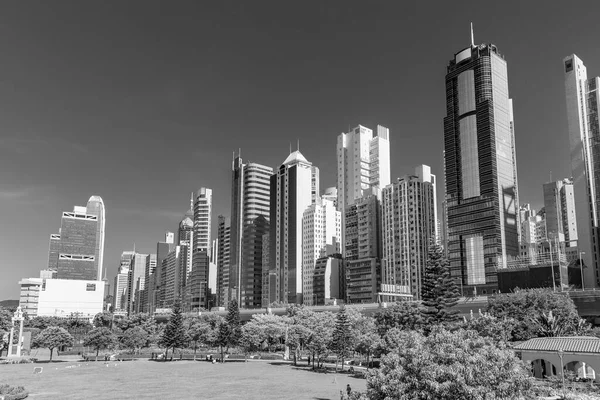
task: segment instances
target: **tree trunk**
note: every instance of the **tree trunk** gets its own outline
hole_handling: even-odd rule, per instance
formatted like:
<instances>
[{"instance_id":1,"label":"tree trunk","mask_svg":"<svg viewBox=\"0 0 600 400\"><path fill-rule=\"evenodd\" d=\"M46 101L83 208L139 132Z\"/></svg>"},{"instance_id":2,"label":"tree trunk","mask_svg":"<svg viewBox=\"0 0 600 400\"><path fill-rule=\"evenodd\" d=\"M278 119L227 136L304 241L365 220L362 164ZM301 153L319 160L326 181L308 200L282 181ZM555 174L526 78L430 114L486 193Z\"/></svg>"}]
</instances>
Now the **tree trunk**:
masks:
<instances>
[{"instance_id":1,"label":"tree trunk","mask_svg":"<svg viewBox=\"0 0 600 400\"><path fill-rule=\"evenodd\" d=\"M342 354L342 364L341 366L343 372L344 370L344 354Z\"/></svg>"},{"instance_id":2,"label":"tree trunk","mask_svg":"<svg viewBox=\"0 0 600 400\"><path fill-rule=\"evenodd\" d=\"M50 348L50 363L52 360L53 352L53 348ZM12 345L11 343L10 345Z\"/></svg>"},{"instance_id":3,"label":"tree trunk","mask_svg":"<svg viewBox=\"0 0 600 400\"><path fill-rule=\"evenodd\" d=\"M224 351L223 346L220 346L221 356L221 363L224 363Z\"/></svg>"},{"instance_id":4,"label":"tree trunk","mask_svg":"<svg viewBox=\"0 0 600 400\"><path fill-rule=\"evenodd\" d=\"M165 353L165 357L164 355L163 361L166 361L167 359L168 353L168 349L169 349L167 346Z\"/></svg>"},{"instance_id":5,"label":"tree trunk","mask_svg":"<svg viewBox=\"0 0 600 400\"><path fill-rule=\"evenodd\" d=\"M293 358L293 365L296 366L297 364L296 349L294 349Z\"/></svg>"},{"instance_id":6,"label":"tree trunk","mask_svg":"<svg viewBox=\"0 0 600 400\"><path fill-rule=\"evenodd\" d=\"M97 351L95 361L97 361L99 353L99 348L97 348Z\"/></svg>"},{"instance_id":7,"label":"tree trunk","mask_svg":"<svg viewBox=\"0 0 600 400\"><path fill-rule=\"evenodd\" d=\"M197 343L196 340L195 342L194 340L194 361L196 361Z\"/></svg>"},{"instance_id":8,"label":"tree trunk","mask_svg":"<svg viewBox=\"0 0 600 400\"><path fill-rule=\"evenodd\" d=\"M315 367L315 354L316 353L312 352L312 368L314 371Z\"/></svg>"},{"instance_id":9,"label":"tree trunk","mask_svg":"<svg viewBox=\"0 0 600 400\"><path fill-rule=\"evenodd\" d=\"M369 361L370 351L367 351L367 371L369 368Z\"/></svg>"}]
</instances>

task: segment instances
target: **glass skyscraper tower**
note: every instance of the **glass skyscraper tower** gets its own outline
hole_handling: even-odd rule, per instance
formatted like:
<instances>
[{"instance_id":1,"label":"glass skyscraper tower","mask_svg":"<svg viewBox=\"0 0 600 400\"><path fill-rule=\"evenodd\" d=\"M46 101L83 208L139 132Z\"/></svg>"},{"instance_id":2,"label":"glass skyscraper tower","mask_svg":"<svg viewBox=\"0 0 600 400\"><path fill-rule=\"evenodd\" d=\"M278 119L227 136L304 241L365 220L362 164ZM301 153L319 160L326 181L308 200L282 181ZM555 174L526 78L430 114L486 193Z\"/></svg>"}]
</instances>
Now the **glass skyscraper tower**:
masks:
<instances>
[{"instance_id":1,"label":"glass skyscraper tower","mask_svg":"<svg viewBox=\"0 0 600 400\"><path fill-rule=\"evenodd\" d=\"M445 162L445 186L447 210L448 255L452 276L456 279L463 295L490 294L497 292L497 269L504 268L509 257L518 255L518 202L517 175L512 101L509 97L506 62L494 44L474 45L473 40L471 45L457 53L449 63L445 80L446 88L447 115L444 120Z\"/></svg>"},{"instance_id":2,"label":"glass skyscraper tower","mask_svg":"<svg viewBox=\"0 0 600 400\"><path fill-rule=\"evenodd\" d=\"M588 79L586 68L581 59L573 54L564 59L565 87L568 127L570 145L571 165L577 222L578 240L577 244L585 265L592 268L584 268L585 277L584 281L585 287L596 287L600 281L599 258L600 245L599 230L600 188L600 125L598 115L598 106L600 102L600 78L596 77Z\"/></svg>"}]
</instances>

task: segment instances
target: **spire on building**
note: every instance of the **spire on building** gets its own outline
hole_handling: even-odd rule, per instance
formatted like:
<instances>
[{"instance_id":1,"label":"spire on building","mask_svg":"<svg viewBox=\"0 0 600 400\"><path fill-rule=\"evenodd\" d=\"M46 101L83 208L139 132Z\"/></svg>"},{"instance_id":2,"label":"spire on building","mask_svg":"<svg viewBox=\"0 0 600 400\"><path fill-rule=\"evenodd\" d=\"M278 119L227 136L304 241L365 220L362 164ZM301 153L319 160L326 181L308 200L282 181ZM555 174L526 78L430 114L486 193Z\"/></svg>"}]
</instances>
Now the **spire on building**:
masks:
<instances>
[{"instance_id":1,"label":"spire on building","mask_svg":"<svg viewBox=\"0 0 600 400\"><path fill-rule=\"evenodd\" d=\"M471 47L474 47L474 36L473 29L473 25L472 21L470 25L471 41Z\"/></svg>"}]
</instances>

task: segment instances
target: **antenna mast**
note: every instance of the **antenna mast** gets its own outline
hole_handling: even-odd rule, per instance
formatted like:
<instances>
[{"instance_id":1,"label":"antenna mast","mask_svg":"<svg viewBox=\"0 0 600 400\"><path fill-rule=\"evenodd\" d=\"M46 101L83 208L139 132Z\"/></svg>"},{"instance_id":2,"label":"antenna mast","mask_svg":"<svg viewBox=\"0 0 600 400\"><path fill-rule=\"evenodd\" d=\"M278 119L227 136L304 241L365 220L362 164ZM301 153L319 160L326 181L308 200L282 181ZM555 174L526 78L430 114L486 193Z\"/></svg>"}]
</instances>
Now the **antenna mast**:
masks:
<instances>
[{"instance_id":1,"label":"antenna mast","mask_svg":"<svg viewBox=\"0 0 600 400\"><path fill-rule=\"evenodd\" d=\"M473 29L473 25L472 21L470 25L471 41L471 46L474 47L474 36Z\"/></svg>"}]
</instances>

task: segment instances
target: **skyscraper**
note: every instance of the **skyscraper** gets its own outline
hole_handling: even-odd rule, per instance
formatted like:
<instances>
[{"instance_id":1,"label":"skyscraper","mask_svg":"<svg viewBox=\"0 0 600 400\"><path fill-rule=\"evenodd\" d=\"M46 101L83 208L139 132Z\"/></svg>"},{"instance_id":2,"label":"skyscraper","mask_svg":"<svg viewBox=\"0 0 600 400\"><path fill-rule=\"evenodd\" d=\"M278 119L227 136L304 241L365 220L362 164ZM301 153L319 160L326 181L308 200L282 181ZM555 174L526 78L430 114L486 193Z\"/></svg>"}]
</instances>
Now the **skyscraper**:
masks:
<instances>
[{"instance_id":1,"label":"skyscraper","mask_svg":"<svg viewBox=\"0 0 600 400\"><path fill-rule=\"evenodd\" d=\"M444 119L445 163L445 176L448 230L448 252L451 276L456 279L462 294L492 294L498 290L496 268L505 268L508 258L519 254L518 237L518 194L512 101L509 97L507 70L507 63L494 44L475 45L472 40L471 45L457 53L449 63L445 80L447 115Z\"/></svg>"},{"instance_id":2,"label":"skyscraper","mask_svg":"<svg viewBox=\"0 0 600 400\"><path fill-rule=\"evenodd\" d=\"M316 261L321 257L334 254L341 254L341 217L340 212L336 210L333 201L325 199L320 199L315 203L310 205L303 213L302 230L302 256L303 304L310 306L315 305L315 298L313 289L314 279L314 273Z\"/></svg>"},{"instance_id":3,"label":"skyscraper","mask_svg":"<svg viewBox=\"0 0 600 400\"><path fill-rule=\"evenodd\" d=\"M566 247L577 247L578 239L573 183L571 179L565 179L560 181L550 182L543 185L546 228L547 240L555 240L559 243L564 243Z\"/></svg>"},{"instance_id":4,"label":"skyscraper","mask_svg":"<svg viewBox=\"0 0 600 400\"><path fill-rule=\"evenodd\" d=\"M437 234L437 203L435 186L436 182L435 177L428 166L422 165L415 169L415 174L406 176L389 185L383 189L382 197L383 249L381 292L390 294L390 301L398 300L397 296L403 296L412 295L414 300L421 300L421 288L423 275L430 244L436 240Z\"/></svg>"},{"instance_id":5,"label":"skyscraper","mask_svg":"<svg viewBox=\"0 0 600 400\"><path fill-rule=\"evenodd\" d=\"M217 227L218 231L217 236L218 234L217 277L217 306L226 306L229 298L229 284L230 262L230 219L219 214Z\"/></svg>"},{"instance_id":6,"label":"skyscraper","mask_svg":"<svg viewBox=\"0 0 600 400\"><path fill-rule=\"evenodd\" d=\"M127 300L128 278L133 256L136 254L132 251L124 251L121 256L117 274L114 280L114 311L126 311Z\"/></svg>"},{"instance_id":7,"label":"skyscraper","mask_svg":"<svg viewBox=\"0 0 600 400\"><path fill-rule=\"evenodd\" d=\"M314 195L319 193L319 185L317 168L312 165L299 151L294 151L286 159L276 172L270 179L270 222L269 267L275 276L274 291L269 294L274 301L292 304L297 303L302 304L302 220L304 210L312 204Z\"/></svg>"},{"instance_id":8,"label":"skyscraper","mask_svg":"<svg viewBox=\"0 0 600 400\"><path fill-rule=\"evenodd\" d=\"M87 204L87 214L98 216L98 222L96 228L96 238L95 253L97 269L97 279L99 280L103 278L105 274L103 266L104 243L105 237L105 209L103 201L100 196L91 196Z\"/></svg>"},{"instance_id":9,"label":"skyscraper","mask_svg":"<svg viewBox=\"0 0 600 400\"><path fill-rule=\"evenodd\" d=\"M237 299L240 307L247 308L261 307L262 241L262 236L269 228L270 177L273 173L273 168L255 163L244 163L238 155L233 161L232 168L231 223L230 256L229 261L230 265L229 280L231 293L229 297Z\"/></svg>"},{"instance_id":10,"label":"skyscraper","mask_svg":"<svg viewBox=\"0 0 600 400\"><path fill-rule=\"evenodd\" d=\"M127 309L128 313L134 313L135 311L136 289L143 289L144 285L146 261L148 254L144 254L135 252L132 258L128 274L127 303Z\"/></svg>"},{"instance_id":11,"label":"skyscraper","mask_svg":"<svg viewBox=\"0 0 600 400\"><path fill-rule=\"evenodd\" d=\"M581 59L573 54L563 60L565 71L565 86L568 128L570 143L571 166L577 223L578 237L578 247L583 253L583 260L585 264L592 267L584 270L585 277L584 282L586 287L595 287L599 285L600 277L599 263L600 240L599 236L600 180L600 125L598 117L600 98L600 77L587 79L587 70Z\"/></svg>"},{"instance_id":12,"label":"skyscraper","mask_svg":"<svg viewBox=\"0 0 600 400\"><path fill-rule=\"evenodd\" d=\"M73 212L62 212L60 234L51 235L50 243L48 268L57 271L57 279L64 279L102 280L102 262L104 246L105 213L102 199L98 196L92 196L89 200L87 207L74 206ZM56 259L56 266L53 265Z\"/></svg>"},{"instance_id":13,"label":"skyscraper","mask_svg":"<svg viewBox=\"0 0 600 400\"><path fill-rule=\"evenodd\" d=\"M211 237L212 205L212 189L202 187L197 193L194 205L194 225L193 238L192 261L192 271L190 281L191 289L191 303L192 309L204 308L208 307L208 286Z\"/></svg>"},{"instance_id":14,"label":"skyscraper","mask_svg":"<svg viewBox=\"0 0 600 400\"><path fill-rule=\"evenodd\" d=\"M340 134L337 139L337 198L337 208L342 214L342 225L344 225L345 214L348 206L352 205L357 200L365 195L378 194L381 189L390 183L390 154L389 129L378 125L377 130L377 136L374 137L371 129L359 125L347 133ZM342 232L342 250L344 250L346 241L344 237L346 232Z\"/></svg>"}]
</instances>

